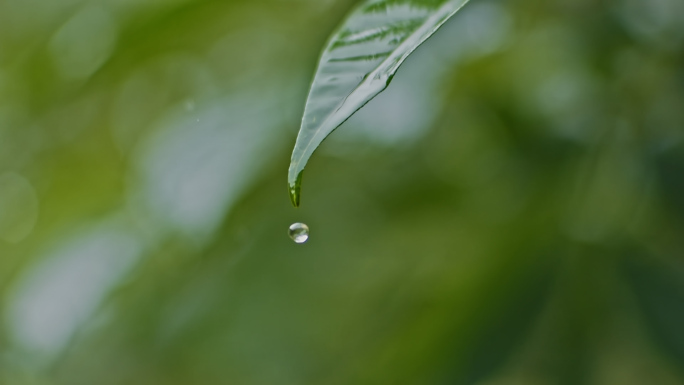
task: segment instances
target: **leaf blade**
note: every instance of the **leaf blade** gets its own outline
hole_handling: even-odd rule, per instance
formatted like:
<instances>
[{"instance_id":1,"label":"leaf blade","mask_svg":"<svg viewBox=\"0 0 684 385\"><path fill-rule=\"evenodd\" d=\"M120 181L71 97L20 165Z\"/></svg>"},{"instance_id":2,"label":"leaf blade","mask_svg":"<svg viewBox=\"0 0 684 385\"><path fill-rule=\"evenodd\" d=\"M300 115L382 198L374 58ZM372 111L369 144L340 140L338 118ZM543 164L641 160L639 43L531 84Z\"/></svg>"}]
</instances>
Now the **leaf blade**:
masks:
<instances>
[{"instance_id":1,"label":"leaf blade","mask_svg":"<svg viewBox=\"0 0 684 385\"><path fill-rule=\"evenodd\" d=\"M367 0L354 11L331 38L323 52L308 97L301 126L293 152L288 173L288 186L292 203L297 208L300 203L302 173L311 156L325 138L389 85L395 73L408 56L439 29L444 23L461 9L470 0Z\"/></svg>"}]
</instances>

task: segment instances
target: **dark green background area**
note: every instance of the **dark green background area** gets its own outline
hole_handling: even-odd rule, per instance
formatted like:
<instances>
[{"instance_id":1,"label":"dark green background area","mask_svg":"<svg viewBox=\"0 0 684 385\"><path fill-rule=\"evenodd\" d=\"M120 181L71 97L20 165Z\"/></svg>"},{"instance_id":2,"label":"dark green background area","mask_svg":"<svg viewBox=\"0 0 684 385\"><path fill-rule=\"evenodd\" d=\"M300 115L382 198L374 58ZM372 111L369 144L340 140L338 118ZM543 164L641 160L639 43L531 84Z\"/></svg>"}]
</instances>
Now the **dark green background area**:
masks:
<instances>
[{"instance_id":1,"label":"dark green background area","mask_svg":"<svg viewBox=\"0 0 684 385\"><path fill-rule=\"evenodd\" d=\"M684 8L682 1L473 0L407 60L389 87L323 143L305 171L301 209L291 208L286 187L287 168L317 57L330 33L354 5L354 1L163 1L3 0L0 9L0 385L344 384L625 385L684 384ZM311 227L310 242L298 246L286 236L289 224L302 221Z\"/></svg>"}]
</instances>

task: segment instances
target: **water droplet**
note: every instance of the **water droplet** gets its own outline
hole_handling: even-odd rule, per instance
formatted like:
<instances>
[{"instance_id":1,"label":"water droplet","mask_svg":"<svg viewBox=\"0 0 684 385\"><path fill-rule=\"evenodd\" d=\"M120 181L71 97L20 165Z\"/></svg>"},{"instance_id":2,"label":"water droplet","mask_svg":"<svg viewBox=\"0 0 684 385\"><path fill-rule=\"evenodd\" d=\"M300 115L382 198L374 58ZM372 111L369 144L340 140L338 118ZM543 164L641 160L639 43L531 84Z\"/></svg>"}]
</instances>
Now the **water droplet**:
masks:
<instances>
[{"instance_id":1,"label":"water droplet","mask_svg":"<svg viewBox=\"0 0 684 385\"><path fill-rule=\"evenodd\" d=\"M306 224L302 223L293 223L289 228L289 235L296 243L300 244L304 243L308 240L309 236L309 228Z\"/></svg>"}]
</instances>

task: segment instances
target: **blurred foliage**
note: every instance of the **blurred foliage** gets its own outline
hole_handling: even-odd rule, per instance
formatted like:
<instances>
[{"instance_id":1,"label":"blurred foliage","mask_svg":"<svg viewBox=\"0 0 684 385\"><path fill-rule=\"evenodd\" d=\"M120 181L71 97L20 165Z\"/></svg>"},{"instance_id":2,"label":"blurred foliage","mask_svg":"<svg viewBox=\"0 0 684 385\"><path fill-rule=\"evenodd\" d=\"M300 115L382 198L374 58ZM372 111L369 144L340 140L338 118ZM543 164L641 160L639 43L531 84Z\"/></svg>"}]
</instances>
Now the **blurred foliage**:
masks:
<instances>
[{"instance_id":1,"label":"blurred foliage","mask_svg":"<svg viewBox=\"0 0 684 385\"><path fill-rule=\"evenodd\" d=\"M474 0L406 61L388 90L373 100L324 143L308 169L303 208L293 210L284 187L287 165L319 49L355 2L311 0L212 1L208 0L1 0L0 13L0 385L69 384L531 384L683 384L684 375L684 3L678 0ZM308 244L296 245L286 236L289 224L303 220L313 230Z\"/></svg>"}]
</instances>

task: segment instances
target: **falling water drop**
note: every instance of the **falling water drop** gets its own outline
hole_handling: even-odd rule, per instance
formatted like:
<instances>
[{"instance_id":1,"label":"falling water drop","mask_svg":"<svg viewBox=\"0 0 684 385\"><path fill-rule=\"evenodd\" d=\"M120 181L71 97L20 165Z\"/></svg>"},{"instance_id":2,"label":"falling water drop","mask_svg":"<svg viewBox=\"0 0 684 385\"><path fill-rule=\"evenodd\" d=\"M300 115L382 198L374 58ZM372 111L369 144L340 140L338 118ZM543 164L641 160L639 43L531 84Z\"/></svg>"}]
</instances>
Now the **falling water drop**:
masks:
<instances>
[{"instance_id":1,"label":"falling water drop","mask_svg":"<svg viewBox=\"0 0 684 385\"><path fill-rule=\"evenodd\" d=\"M309 228L306 224L302 223L293 223L289 228L289 236L293 239L295 243L300 244L304 243L308 240L309 236Z\"/></svg>"}]
</instances>

